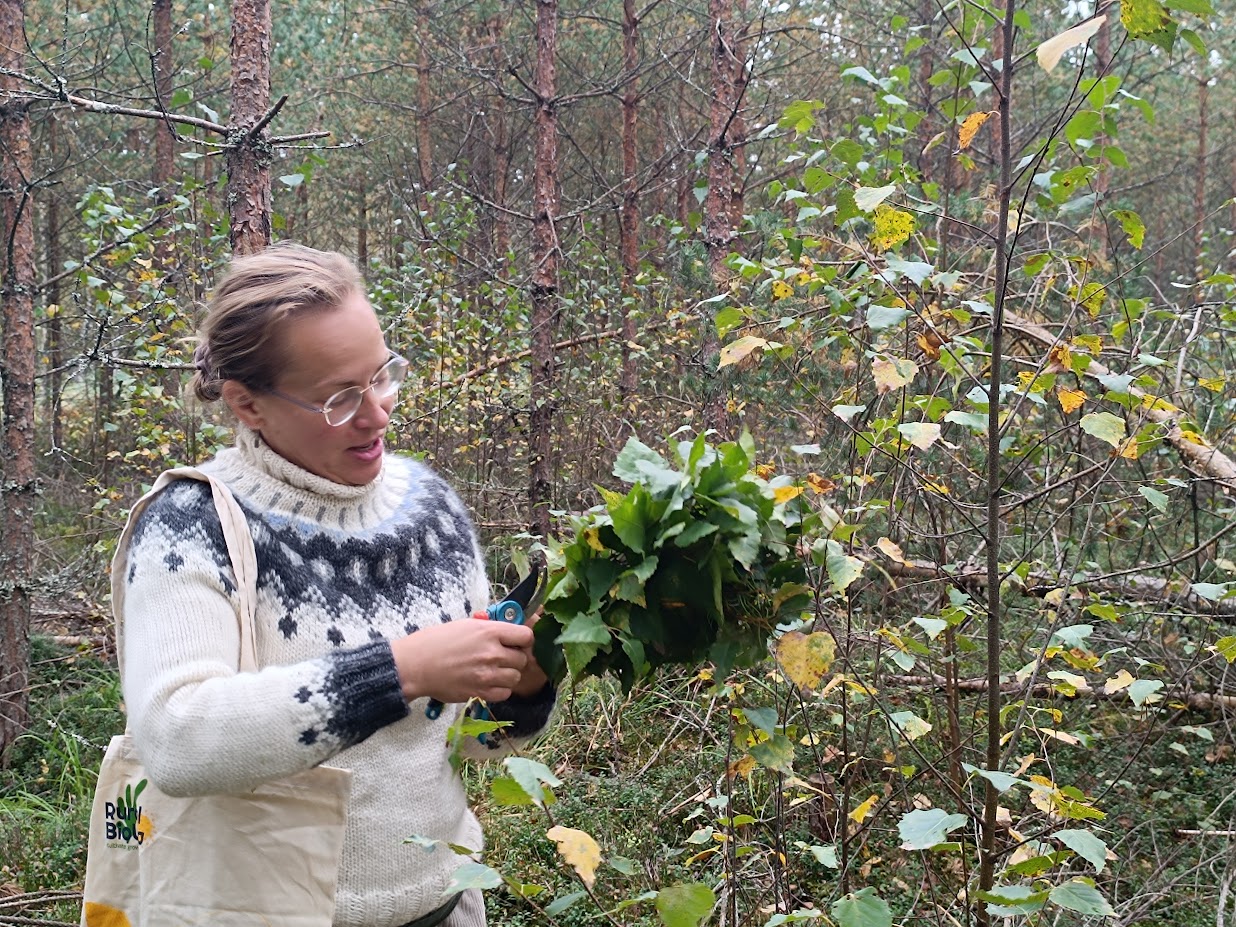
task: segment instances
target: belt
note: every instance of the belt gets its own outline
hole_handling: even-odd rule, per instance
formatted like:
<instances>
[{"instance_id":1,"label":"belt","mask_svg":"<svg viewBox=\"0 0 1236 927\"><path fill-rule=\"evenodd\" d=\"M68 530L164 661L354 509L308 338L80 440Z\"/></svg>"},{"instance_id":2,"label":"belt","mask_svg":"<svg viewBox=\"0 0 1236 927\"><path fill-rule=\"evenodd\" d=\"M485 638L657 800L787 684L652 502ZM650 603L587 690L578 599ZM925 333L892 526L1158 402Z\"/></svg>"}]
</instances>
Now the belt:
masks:
<instances>
[{"instance_id":1,"label":"belt","mask_svg":"<svg viewBox=\"0 0 1236 927\"><path fill-rule=\"evenodd\" d=\"M446 904L408 923L403 927L433 927L442 923L448 918L460 901L461 893L456 893Z\"/></svg>"}]
</instances>

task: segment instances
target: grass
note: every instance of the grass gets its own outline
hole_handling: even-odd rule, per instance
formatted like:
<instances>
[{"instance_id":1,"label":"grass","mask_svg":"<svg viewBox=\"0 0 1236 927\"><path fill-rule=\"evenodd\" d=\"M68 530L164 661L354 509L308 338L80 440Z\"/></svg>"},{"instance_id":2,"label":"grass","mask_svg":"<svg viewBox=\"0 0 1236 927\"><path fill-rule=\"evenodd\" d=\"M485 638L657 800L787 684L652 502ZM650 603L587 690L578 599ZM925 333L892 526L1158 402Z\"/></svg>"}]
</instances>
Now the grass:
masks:
<instances>
[{"instance_id":1,"label":"grass","mask_svg":"<svg viewBox=\"0 0 1236 927\"><path fill-rule=\"evenodd\" d=\"M87 823L98 769L107 741L124 727L116 669L93 655L56 646L49 638L32 638L30 713L32 727L14 743L0 777L0 878L10 893L79 889L84 877ZM42 912L59 920L77 920L77 903L61 901Z\"/></svg>"},{"instance_id":2,"label":"grass","mask_svg":"<svg viewBox=\"0 0 1236 927\"><path fill-rule=\"evenodd\" d=\"M548 809L498 803L489 787L504 771L500 764L465 766L466 783L487 835L486 863L525 887L530 900L503 889L487 894L491 923L518 927L552 923L573 927L602 922L604 910L620 925L651 927L662 923L648 894L677 883L699 882L720 890L723 904L733 897L726 923L760 926L776 911L811 906L826 911L843 893L874 885L900 925L938 924L957 916L956 889L966 878L958 860L975 854L966 828L962 851L901 851L897 821L907 808L927 806L956 810L936 780L921 771L908 776L899 771L912 757L890 737L883 715L859 697L850 702L851 745L863 758L842 764L836 703L786 701L777 681L755 673L741 682L742 693L719 693L695 677L666 675L625 695L608 681L589 680L563 696L558 722L530 753L562 780ZM1097 881L1128 927L1213 927L1220 883L1229 871L1230 840L1223 835L1236 815L1229 785L1236 767L1231 734L1221 721L1178 714L1152 717L1099 704L1057 699L1054 706L1067 713L1058 727L1092 732L1093 745L1053 746L1049 768L1053 780L1095 797L1107 818L1094 824L1053 821L1037 812L1020 792L1001 797L1036 837L1069 826L1092 827L1116 854ZM117 672L103 660L35 639L32 672L32 728L14 746L0 780L0 881L10 893L79 888L83 877L86 821L103 744L123 727ZM763 768L727 776L727 767L744 753L730 746L744 709L777 708L798 748L793 772L806 786ZM581 892L581 883L545 833L554 825L586 831L599 843L602 855L592 893L548 918L544 909ZM880 799L852 845L846 881L809 850L837 843L837 826L870 794ZM898 693L898 705L932 718L926 695ZM1100 921L1056 909L1042 924L1081 925ZM75 921L75 905L65 902L41 909L40 916ZM808 723L824 739L816 750L798 743ZM1097 875L1077 858L1067 865L1068 874ZM929 752L940 748L924 737L914 747ZM1212 833L1185 837L1186 829Z\"/></svg>"}]
</instances>

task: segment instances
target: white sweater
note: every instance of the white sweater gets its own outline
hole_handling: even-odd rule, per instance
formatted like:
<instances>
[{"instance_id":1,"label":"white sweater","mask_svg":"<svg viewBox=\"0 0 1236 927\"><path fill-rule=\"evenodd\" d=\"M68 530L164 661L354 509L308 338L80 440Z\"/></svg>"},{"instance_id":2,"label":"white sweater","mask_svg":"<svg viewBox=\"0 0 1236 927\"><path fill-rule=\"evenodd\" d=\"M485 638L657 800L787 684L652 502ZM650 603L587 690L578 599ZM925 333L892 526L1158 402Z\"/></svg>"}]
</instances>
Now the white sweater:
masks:
<instances>
[{"instance_id":1,"label":"white sweater","mask_svg":"<svg viewBox=\"0 0 1236 927\"><path fill-rule=\"evenodd\" d=\"M202 467L227 483L246 514L258 561L257 649L260 672L239 674L236 584L208 484L188 479L174 483L153 500L135 527L125 596L123 689L132 732L151 781L171 795L200 795L239 791L325 762L354 771L337 896L336 927L397 927L438 907L458 857L443 847L430 853L403 840L415 834L480 850L480 825L467 806L463 784L450 765L445 733L457 711L427 720L424 699L408 705L402 697L389 641L425 627L468 617L488 604L489 592L475 532L461 501L433 471L414 461L388 455L380 478L363 487L342 486L304 471L271 451L255 433L240 428L237 445ZM548 687L539 697L491 706L494 717L515 722L507 731L519 740L544 728L555 697Z\"/></svg>"}]
</instances>

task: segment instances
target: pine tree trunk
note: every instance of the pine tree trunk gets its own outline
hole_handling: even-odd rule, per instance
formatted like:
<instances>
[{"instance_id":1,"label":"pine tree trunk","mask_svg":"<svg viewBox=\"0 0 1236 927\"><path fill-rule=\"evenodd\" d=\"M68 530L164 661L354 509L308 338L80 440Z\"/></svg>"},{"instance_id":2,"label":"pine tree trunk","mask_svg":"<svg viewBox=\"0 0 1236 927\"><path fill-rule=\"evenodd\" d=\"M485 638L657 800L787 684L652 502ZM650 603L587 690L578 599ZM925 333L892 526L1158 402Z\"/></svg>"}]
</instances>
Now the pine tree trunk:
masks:
<instances>
[{"instance_id":1,"label":"pine tree trunk","mask_svg":"<svg viewBox=\"0 0 1236 927\"><path fill-rule=\"evenodd\" d=\"M233 252L239 255L261 251L270 243L272 231L271 159L265 129L255 132L270 107L271 14L268 0L233 0L231 31L231 88L232 126L249 130L249 134L229 147L226 158L228 171L227 198L231 226L230 235Z\"/></svg>"},{"instance_id":2,"label":"pine tree trunk","mask_svg":"<svg viewBox=\"0 0 1236 927\"><path fill-rule=\"evenodd\" d=\"M637 140L639 95L636 75L639 64L638 52L639 22L635 0L623 0L624 71L627 83L622 100L623 124L622 144L623 166L623 196L620 228L623 302L621 312L621 322L623 342L620 388L624 405L631 402L638 392L636 357L632 349L636 335L633 311L637 298L635 283L639 263L638 246L639 224L638 199L638 155Z\"/></svg>"},{"instance_id":3,"label":"pine tree trunk","mask_svg":"<svg viewBox=\"0 0 1236 927\"><path fill-rule=\"evenodd\" d=\"M46 344L49 369L44 390L44 407L50 433L53 466L61 459L57 451L63 444L61 412L61 395L63 375L60 371L64 364L63 333L62 315L60 311L61 288L58 277L62 264L59 235L60 221L58 196L53 193L48 196L44 231L46 276L51 281L43 295L47 306L56 308L48 314ZM48 154L53 163L60 163L58 121L51 115L48 121Z\"/></svg>"},{"instance_id":4,"label":"pine tree trunk","mask_svg":"<svg viewBox=\"0 0 1236 927\"><path fill-rule=\"evenodd\" d=\"M433 150L430 119L430 112L432 108L432 94L429 78L430 69L429 46L430 23L428 3L421 3L417 13L417 104L416 125L418 166L420 186L418 202L422 211L428 208L428 195L433 174Z\"/></svg>"},{"instance_id":5,"label":"pine tree trunk","mask_svg":"<svg viewBox=\"0 0 1236 927\"><path fill-rule=\"evenodd\" d=\"M0 247L0 301L3 317L2 382L3 392L3 473L2 506L4 551L0 558L0 755L28 725L29 646L36 490L34 413L34 380L35 358L33 307L35 272L33 207L26 179L35 177L27 104L14 94L16 82L0 75ZM20 50L26 46L23 38L24 0L0 0L0 66L21 70Z\"/></svg>"},{"instance_id":6,"label":"pine tree trunk","mask_svg":"<svg viewBox=\"0 0 1236 927\"><path fill-rule=\"evenodd\" d=\"M506 100L501 90L503 61L502 38L504 30L502 16L496 15L490 19L488 25L492 67L498 88L494 95L492 106L493 138L493 162L494 248L499 260L498 267L504 263L511 247L510 222L506 211L508 199L508 182L511 154L506 108Z\"/></svg>"},{"instance_id":7,"label":"pine tree trunk","mask_svg":"<svg viewBox=\"0 0 1236 927\"><path fill-rule=\"evenodd\" d=\"M532 258L534 263L531 291L531 354L529 442L530 462L529 521L532 532L543 537L549 536L553 475L554 345L560 317L558 282L559 250L554 222L559 209L556 89L556 37L558 6L557 0L537 0L536 42L537 50L534 84L537 103L535 118L535 154Z\"/></svg>"},{"instance_id":8,"label":"pine tree trunk","mask_svg":"<svg viewBox=\"0 0 1236 927\"><path fill-rule=\"evenodd\" d=\"M730 133L738 108L734 46L735 40L731 0L709 0L709 19L713 96L711 105L708 153L708 191L704 203L704 243L707 251L710 273L715 286L724 287L728 279L728 271L725 264L734 236L732 220L732 194L734 183L733 152ZM705 382L702 414L704 425L727 437L729 428L725 397L717 367L720 351L720 344L710 309L705 308L701 324L701 353Z\"/></svg>"}]
</instances>

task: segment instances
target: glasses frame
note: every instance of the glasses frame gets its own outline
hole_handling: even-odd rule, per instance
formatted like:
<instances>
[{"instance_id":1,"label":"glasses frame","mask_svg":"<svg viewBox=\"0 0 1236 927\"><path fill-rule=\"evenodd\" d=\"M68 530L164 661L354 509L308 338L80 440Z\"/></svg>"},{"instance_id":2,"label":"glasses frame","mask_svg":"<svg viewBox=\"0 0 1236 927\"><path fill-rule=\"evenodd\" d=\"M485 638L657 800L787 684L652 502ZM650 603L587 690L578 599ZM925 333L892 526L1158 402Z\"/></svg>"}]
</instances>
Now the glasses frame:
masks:
<instances>
[{"instance_id":1,"label":"glasses frame","mask_svg":"<svg viewBox=\"0 0 1236 927\"><path fill-rule=\"evenodd\" d=\"M322 406L316 406L272 388L267 388L266 392L307 411L322 414L330 427L340 427L352 420L363 404L365 394L378 388L380 378L387 371L400 371L399 377L390 376L388 380L389 391L376 395L380 399L396 394L406 377L410 364L404 357L388 349L389 357L371 378L368 385L359 389L355 408L340 421L331 421L330 414L340 401L340 397L359 388L352 386L346 387L331 395Z\"/></svg>"}]
</instances>

